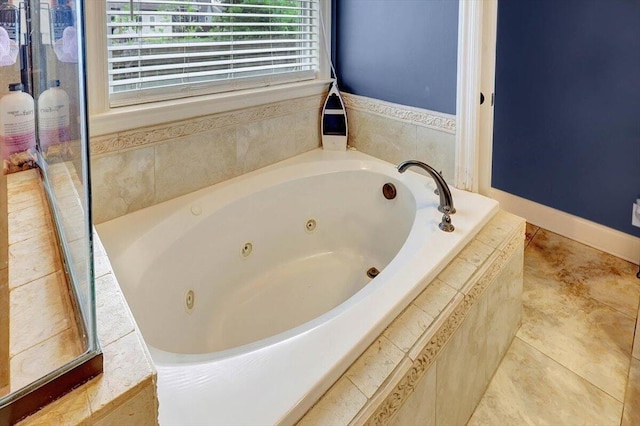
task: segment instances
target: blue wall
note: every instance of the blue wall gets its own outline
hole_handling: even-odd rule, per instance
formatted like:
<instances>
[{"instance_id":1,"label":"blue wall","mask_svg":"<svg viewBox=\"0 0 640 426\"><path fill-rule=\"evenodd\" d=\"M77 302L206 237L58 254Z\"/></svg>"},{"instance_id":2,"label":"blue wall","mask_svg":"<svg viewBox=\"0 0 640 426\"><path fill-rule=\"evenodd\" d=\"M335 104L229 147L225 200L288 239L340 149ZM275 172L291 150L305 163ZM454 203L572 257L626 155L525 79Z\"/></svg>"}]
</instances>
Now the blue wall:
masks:
<instances>
[{"instance_id":1,"label":"blue wall","mask_svg":"<svg viewBox=\"0 0 640 426\"><path fill-rule=\"evenodd\" d=\"M456 98L457 34L458 0L334 0L334 56L341 89L350 93L410 106L448 113L455 114Z\"/></svg>"},{"instance_id":2,"label":"blue wall","mask_svg":"<svg viewBox=\"0 0 640 426\"><path fill-rule=\"evenodd\" d=\"M500 0L498 4L498 26L492 186L522 197L633 235L640 235L640 229L631 226L631 204L640 193L640 2L633 0L551 0L530 2Z\"/></svg>"}]
</instances>

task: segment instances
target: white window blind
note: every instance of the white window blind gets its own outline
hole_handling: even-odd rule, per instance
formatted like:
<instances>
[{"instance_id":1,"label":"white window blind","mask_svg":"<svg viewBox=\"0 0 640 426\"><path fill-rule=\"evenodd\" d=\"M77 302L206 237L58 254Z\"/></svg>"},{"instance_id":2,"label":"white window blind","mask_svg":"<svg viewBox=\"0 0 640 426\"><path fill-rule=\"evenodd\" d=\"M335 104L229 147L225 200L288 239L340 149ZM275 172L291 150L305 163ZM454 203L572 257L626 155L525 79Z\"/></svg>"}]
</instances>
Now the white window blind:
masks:
<instances>
[{"instance_id":1,"label":"white window blind","mask_svg":"<svg viewBox=\"0 0 640 426\"><path fill-rule=\"evenodd\" d=\"M318 44L318 0L107 0L107 43L110 104L114 106L184 97L199 94L221 92L312 79L316 77L319 51Z\"/></svg>"}]
</instances>

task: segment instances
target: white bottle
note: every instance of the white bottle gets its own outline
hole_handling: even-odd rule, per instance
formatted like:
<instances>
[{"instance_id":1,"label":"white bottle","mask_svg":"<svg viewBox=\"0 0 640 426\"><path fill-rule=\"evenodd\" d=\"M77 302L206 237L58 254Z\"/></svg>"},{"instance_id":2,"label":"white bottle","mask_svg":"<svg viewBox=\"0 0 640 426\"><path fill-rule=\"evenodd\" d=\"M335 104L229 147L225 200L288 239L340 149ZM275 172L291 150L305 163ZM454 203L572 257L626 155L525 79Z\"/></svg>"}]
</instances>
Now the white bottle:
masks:
<instances>
[{"instance_id":1,"label":"white bottle","mask_svg":"<svg viewBox=\"0 0 640 426\"><path fill-rule=\"evenodd\" d=\"M29 151L34 152L36 143L35 130L34 103L33 98L27 93L23 93L23 85L19 83L9 84L9 93L0 98L0 141L2 156L3 160L9 160L12 154Z\"/></svg>"},{"instance_id":2,"label":"white bottle","mask_svg":"<svg viewBox=\"0 0 640 426\"><path fill-rule=\"evenodd\" d=\"M38 133L41 152L46 153L48 148L59 144L69 140L70 125L69 108L69 98L66 92L60 88L60 84L59 80L49 81L49 88L40 95L37 102L38 110Z\"/></svg>"}]
</instances>

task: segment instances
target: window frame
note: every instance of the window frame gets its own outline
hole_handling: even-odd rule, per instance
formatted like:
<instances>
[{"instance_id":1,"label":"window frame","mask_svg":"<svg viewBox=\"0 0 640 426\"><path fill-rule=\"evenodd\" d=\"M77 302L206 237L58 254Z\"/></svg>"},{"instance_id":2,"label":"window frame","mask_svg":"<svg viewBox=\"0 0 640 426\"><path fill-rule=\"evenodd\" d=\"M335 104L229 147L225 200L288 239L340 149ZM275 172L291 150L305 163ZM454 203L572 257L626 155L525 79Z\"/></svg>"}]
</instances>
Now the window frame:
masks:
<instances>
[{"instance_id":1,"label":"window frame","mask_svg":"<svg viewBox=\"0 0 640 426\"><path fill-rule=\"evenodd\" d=\"M331 80L330 67L327 51L329 41L324 38L331 36L331 0L318 0L325 31L319 26L319 66L316 78L312 80L205 95L125 106L111 107L109 101L107 50L106 0L93 0L85 3L85 26L90 30L86 32L87 76L91 136L105 135L145 127L183 120L302 97L325 94Z\"/></svg>"}]
</instances>

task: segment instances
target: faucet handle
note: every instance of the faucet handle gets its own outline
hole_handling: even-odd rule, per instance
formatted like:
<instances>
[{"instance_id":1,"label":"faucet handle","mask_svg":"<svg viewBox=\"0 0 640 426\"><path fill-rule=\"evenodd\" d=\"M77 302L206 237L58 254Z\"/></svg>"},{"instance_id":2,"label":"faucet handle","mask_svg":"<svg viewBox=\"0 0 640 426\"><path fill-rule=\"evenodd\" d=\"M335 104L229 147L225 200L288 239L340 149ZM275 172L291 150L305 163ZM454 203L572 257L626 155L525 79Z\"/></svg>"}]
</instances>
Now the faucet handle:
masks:
<instances>
[{"instance_id":1,"label":"faucet handle","mask_svg":"<svg viewBox=\"0 0 640 426\"><path fill-rule=\"evenodd\" d=\"M455 207L449 208L450 207L446 207L446 208L441 205L439 205L437 209L441 212L445 214L452 215L456 213L456 211Z\"/></svg>"},{"instance_id":2,"label":"faucet handle","mask_svg":"<svg viewBox=\"0 0 640 426\"><path fill-rule=\"evenodd\" d=\"M455 227L452 225L450 216L446 211L443 215L441 223L439 224L439 228L442 230L446 232L451 232L455 230Z\"/></svg>"}]
</instances>

